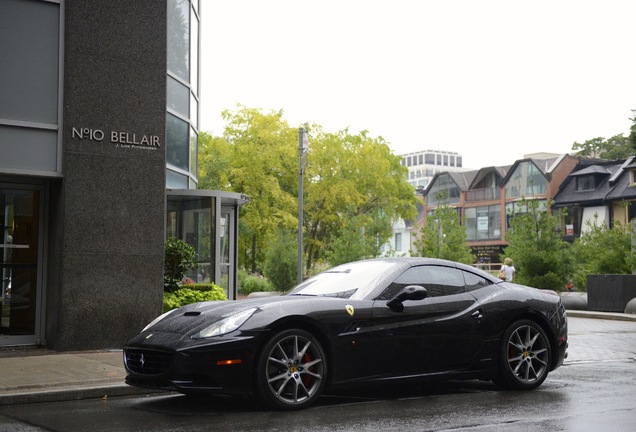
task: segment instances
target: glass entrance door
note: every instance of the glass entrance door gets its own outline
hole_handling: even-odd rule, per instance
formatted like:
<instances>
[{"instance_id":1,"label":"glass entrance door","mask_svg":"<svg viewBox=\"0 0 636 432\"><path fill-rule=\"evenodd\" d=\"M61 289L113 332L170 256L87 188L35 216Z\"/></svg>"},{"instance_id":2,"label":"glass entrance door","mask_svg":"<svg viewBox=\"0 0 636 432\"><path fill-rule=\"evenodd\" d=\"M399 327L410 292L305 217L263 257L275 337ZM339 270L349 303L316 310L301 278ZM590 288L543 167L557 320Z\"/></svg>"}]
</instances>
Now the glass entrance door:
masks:
<instances>
[{"instance_id":1,"label":"glass entrance door","mask_svg":"<svg viewBox=\"0 0 636 432\"><path fill-rule=\"evenodd\" d=\"M36 189L24 189L4 187L0 183L0 286L1 296L0 319L0 345L20 345L37 343L39 337L40 309L39 257L41 232L40 209L40 191Z\"/></svg>"},{"instance_id":2,"label":"glass entrance door","mask_svg":"<svg viewBox=\"0 0 636 432\"><path fill-rule=\"evenodd\" d=\"M235 299L236 289L234 285L235 277L234 273L235 265L234 259L235 255L234 247L236 240L234 237L235 229L234 225L235 221L235 208L222 205L220 217L220 258L219 262L220 270L220 284L225 290L229 299Z\"/></svg>"}]
</instances>

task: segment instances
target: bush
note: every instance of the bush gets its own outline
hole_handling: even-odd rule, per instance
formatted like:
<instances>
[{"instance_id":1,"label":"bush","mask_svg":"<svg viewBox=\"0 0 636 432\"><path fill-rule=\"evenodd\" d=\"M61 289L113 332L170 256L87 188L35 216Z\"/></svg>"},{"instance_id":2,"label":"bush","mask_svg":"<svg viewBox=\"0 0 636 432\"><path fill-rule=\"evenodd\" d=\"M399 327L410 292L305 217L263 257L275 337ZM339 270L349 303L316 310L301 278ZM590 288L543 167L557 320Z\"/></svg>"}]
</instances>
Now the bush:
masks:
<instances>
[{"instance_id":1,"label":"bush","mask_svg":"<svg viewBox=\"0 0 636 432\"><path fill-rule=\"evenodd\" d=\"M205 301L209 301L228 300L224 290L220 287L213 284L190 284L175 291L169 292L164 292L164 312L181 307L188 304Z\"/></svg>"},{"instance_id":2,"label":"bush","mask_svg":"<svg viewBox=\"0 0 636 432\"><path fill-rule=\"evenodd\" d=\"M171 237L165 242L164 263L164 290L169 292L177 290L181 287L184 276L187 270L196 268L198 264L196 260L196 252L194 248L185 242L177 238Z\"/></svg>"},{"instance_id":3,"label":"bush","mask_svg":"<svg viewBox=\"0 0 636 432\"><path fill-rule=\"evenodd\" d=\"M242 276L240 271L239 274L239 283L238 292L243 295L248 295L254 292L261 292L274 291L276 290L272 283L266 279L262 277L255 275L248 274L244 271Z\"/></svg>"},{"instance_id":4,"label":"bush","mask_svg":"<svg viewBox=\"0 0 636 432\"><path fill-rule=\"evenodd\" d=\"M264 267L264 273L275 287L277 291L286 291L293 287L297 281L297 243L294 237L289 232L285 230L270 245L266 255L266 261Z\"/></svg>"}]
</instances>

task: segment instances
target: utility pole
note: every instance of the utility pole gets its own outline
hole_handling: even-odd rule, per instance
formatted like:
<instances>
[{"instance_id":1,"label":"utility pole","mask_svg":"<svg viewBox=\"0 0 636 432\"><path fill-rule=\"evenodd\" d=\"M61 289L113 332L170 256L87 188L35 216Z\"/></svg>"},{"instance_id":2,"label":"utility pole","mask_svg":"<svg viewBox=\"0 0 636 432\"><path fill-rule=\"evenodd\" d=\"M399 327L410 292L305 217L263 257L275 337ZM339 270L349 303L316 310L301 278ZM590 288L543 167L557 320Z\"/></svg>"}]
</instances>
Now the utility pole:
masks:
<instances>
[{"instance_id":1,"label":"utility pole","mask_svg":"<svg viewBox=\"0 0 636 432\"><path fill-rule=\"evenodd\" d=\"M303 279L303 193L303 180L304 172L307 162L308 139L307 132L304 127L299 127L299 145L298 149L299 159L299 184L298 207L298 272L297 277L299 285Z\"/></svg>"}]
</instances>

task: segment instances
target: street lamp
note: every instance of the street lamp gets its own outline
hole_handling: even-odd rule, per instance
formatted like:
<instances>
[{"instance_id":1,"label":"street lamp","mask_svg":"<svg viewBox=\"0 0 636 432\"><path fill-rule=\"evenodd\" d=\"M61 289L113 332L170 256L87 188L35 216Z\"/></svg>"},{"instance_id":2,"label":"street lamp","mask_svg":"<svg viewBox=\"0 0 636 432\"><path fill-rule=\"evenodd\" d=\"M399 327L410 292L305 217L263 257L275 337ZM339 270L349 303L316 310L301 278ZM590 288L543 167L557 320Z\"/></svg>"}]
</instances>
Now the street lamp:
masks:
<instances>
[{"instance_id":1,"label":"street lamp","mask_svg":"<svg viewBox=\"0 0 636 432\"><path fill-rule=\"evenodd\" d=\"M299 127L299 145L298 149L299 159L299 169L298 171L299 175L298 216L298 273L297 275L298 283L301 283L303 279L303 176L307 161L308 139L307 132L304 127Z\"/></svg>"}]
</instances>

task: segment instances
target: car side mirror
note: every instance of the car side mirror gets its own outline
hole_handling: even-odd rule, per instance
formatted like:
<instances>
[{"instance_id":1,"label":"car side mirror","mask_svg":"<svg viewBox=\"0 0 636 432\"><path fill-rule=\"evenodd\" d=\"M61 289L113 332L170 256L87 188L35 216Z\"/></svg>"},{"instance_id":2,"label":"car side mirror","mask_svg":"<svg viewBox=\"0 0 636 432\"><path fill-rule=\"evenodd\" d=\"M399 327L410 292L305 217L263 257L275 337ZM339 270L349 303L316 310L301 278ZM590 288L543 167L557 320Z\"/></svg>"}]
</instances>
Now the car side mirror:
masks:
<instances>
[{"instance_id":1,"label":"car side mirror","mask_svg":"<svg viewBox=\"0 0 636 432\"><path fill-rule=\"evenodd\" d=\"M392 311L397 312L402 312L404 308L403 302L407 300L421 300L427 298L427 291L424 287L416 285L409 285L404 288L397 293L393 298L387 301L387 305Z\"/></svg>"}]
</instances>

